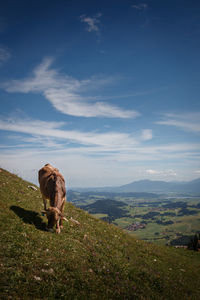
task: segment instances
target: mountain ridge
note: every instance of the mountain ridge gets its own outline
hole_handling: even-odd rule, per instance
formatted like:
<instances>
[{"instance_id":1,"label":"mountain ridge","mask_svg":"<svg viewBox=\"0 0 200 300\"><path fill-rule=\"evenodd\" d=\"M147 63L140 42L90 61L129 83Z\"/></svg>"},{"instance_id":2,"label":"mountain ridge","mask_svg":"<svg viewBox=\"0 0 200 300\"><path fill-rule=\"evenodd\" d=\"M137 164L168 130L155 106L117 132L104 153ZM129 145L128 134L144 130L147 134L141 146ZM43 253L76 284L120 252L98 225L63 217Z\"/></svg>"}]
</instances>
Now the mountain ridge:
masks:
<instances>
[{"instance_id":1,"label":"mountain ridge","mask_svg":"<svg viewBox=\"0 0 200 300\"><path fill-rule=\"evenodd\" d=\"M200 193L200 178L198 178L191 181L172 181L168 182L159 180L154 181L154 180L145 179L136 181L123 185L115 187L110 186L106 187L99 187L77 188L72 188L70 189L75 191L75 190L84 192L85 191L111 192L116 193L125 192L123 193L130 192L145 192L149 193L153 192L158 193L168 193L172 192L179 193Z\"/></svg>"}]
</instances>

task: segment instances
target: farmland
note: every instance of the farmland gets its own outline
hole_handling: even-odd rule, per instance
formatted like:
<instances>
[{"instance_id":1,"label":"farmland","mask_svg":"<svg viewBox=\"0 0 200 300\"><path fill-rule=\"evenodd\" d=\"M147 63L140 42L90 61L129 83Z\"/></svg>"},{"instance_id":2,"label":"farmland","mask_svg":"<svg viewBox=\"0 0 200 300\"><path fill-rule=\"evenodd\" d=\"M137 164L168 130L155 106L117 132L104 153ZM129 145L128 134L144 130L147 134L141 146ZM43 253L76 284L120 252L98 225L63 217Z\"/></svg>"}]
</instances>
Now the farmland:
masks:
<instances>
[{"instance_id":1,"label":"farmland","mask_svg":"<svg viewBox=\"0 0 200 300\"><path fill-rule=\"evenodd\" d=\"M165 245L186 245L190 239L195 233L200 231L200 196L188 195L172 195L166 194L161 195L149 193L120 193L86 192L88 193L75 192L69 191L69 201L73 202L76 206L80 207L99 218L114 224L120 227L134 236L147 241Z\"/></svg>"}]
</instances>

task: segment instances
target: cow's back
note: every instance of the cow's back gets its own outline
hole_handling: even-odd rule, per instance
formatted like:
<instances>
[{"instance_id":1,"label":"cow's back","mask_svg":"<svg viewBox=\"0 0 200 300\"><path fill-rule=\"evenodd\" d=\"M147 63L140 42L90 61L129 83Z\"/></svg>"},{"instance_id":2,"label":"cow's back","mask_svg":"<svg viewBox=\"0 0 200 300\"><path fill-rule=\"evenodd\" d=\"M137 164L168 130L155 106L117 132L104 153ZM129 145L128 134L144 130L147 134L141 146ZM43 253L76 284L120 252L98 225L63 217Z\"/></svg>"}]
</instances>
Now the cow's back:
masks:
<instances>
[{"instance_id":1,"label":"cow's back","mask_svg":"<svg viewBox=\"0 0 200 300\"><path fill-rule=\"evenodd\" d=\"M63 197L65 196L66 192L65 186L65 182L64 177L60 174L58 169L48 164L43 167L43 168L39 170L38 177L39 182L40 186L41 194L42 192L43 196L49 199L50 199L54 196L56 192L62 193Z\"/></svg>"}]
</instances>

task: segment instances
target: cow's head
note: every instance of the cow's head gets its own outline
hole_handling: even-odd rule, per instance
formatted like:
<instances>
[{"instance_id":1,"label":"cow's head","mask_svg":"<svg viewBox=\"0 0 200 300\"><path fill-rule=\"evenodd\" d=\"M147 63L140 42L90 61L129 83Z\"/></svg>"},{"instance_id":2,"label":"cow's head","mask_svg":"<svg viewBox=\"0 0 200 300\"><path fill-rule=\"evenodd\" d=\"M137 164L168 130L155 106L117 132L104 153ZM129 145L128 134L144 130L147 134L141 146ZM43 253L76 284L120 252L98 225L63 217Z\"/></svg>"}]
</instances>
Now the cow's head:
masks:
<instances>
[{"instance_id":1,"label":"cow's head","mask_svg":"<svg viewBox=\"0 0 200 300\"><path fill-rule=\"evenodd\" d=\"M46 214L48 221L47 230L49 231L53 231L53 228L56 223L57 225L60 220L61 219L66 220L66 219L59 209L55 207L50 207L45 211L42 212L45 214Z\"/></svg>"}]
</instances>

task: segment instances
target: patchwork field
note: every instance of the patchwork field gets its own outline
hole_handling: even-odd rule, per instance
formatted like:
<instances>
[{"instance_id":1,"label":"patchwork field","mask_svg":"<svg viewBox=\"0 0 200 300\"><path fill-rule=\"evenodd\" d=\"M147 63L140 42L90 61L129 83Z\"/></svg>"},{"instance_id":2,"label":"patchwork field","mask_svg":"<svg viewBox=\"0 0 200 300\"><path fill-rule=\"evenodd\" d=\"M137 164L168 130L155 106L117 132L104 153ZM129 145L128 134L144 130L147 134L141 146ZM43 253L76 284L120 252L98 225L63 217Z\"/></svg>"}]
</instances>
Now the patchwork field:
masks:
<instances>
[{"instance_id":1,"label":"patchwork field","mask_svg":"<svg viewBox=\"0 0 200 300\"><path fill-rule=\"evenodd\" d=\"M91 213L96 217L117 225L128 232L132 235L141 239L159 244L176 245L187 245L190 239L195 233L200 231L200 196L182 195L174 195L174 196L143 193L143 197L135 193L129 194L99 193L79 193L70 192L69 200L78 206Z\"/></svg>"}]
</instances>

